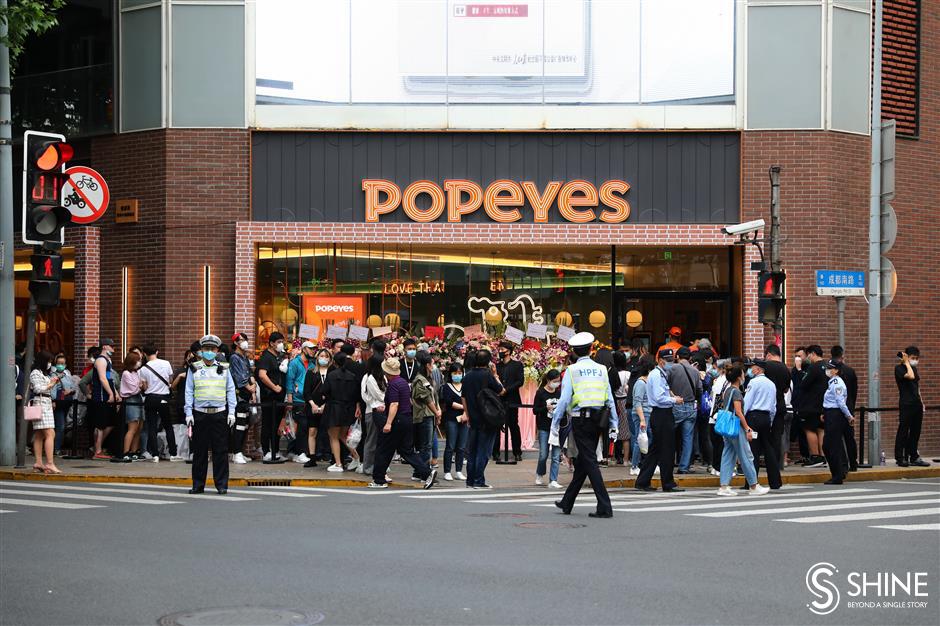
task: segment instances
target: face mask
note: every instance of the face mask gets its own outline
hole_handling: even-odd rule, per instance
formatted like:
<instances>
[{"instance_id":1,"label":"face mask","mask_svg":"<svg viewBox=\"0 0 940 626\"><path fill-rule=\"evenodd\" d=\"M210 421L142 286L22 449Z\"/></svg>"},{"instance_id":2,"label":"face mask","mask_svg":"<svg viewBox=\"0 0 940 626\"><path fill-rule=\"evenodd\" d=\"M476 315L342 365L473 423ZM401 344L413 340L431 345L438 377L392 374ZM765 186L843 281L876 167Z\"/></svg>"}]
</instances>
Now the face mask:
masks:
<instances>
[{"instance_id":1,"label":"face mask","mask_svg":"<svg viewBox=\"0 0 940 626\"><path fill-rule=\"evenodd\" d=\"M202 358L208 361L211 361L215 359L217 354L215 351L205 350L201 352Z\"/></svg>"},{"instance_id":2,"label":"face mask","mask_svg":"<svg viewBox=\"0 0 940 626\"><path fill-rule=\"evenodd\" d=\"M633 355L632 352L628 351L627 350L624 354L627 360L629 360L631 359Z\"/></svg>"},{"instance_id":3,"label":"face mask","mask_svg":"<svg viewBox=\"0 0 940 626\"><path fill-rule=\"evenodd\" d=\"M746 374L748 378L751 378L755 376L754 370L753 368L749 368Z\"/></svg>"},{"instance_id":4,"label":"face mask","mask_svg":"<svg viewBox=\"0 0 940 626\"><path fill-rule=\"evenodd\" d=\"M708 373L713 377L717 377L718 375L718 371L716 368L712 368L708 370Z\"/></svg>"},{"instance_id":5,"label":"face mask","mask_svg":"<svg viewBox=\"0 0 940 626\"><path fill-rule=\"evenodd\" d=\"M288 362L285 360L280 363L279 367L279 371L283 373L286 373L288 368Z\"/></svg>"},{"instance_id":6,"label":"face mask","mask_svg":"<svg viewBox=\"0 0 940 626\"><path fill-rule=\"evenodd\" d=\"M65 370L65 365L63 364L58 364L55 366L57 371L62 372Z\"/></svg>"},{"instance_id":7,"label":"face mask","mask_svg":"<svg viewBox=\"0 0 940 626\"><path fill-rule=\"evenodd\" d=\"M48 364L46 368L48 370L46 371L51 371L53 369L53 365L52 364Z\"/></svg>"},{"instance_id":8,"label":"face mask","mask_svg":"<svg viewBox=\"0 0 940 626\"><path fill-rule=\"evenodd\" d=\"M802 358L800 357L795 357L794 359L794 363L797 368L801 365L802 361Z\"/></svg>"},{"instance_id":9,"label":"face mask","mask_svg":"<svg viewBox=\"0 0 940 626\"><path fill-rule=\"evenodd\" d=\"M285 347L283 343L280 343L276 344L276 350L278 353L282 353L285 351Z\"/></svg>"},{"instance_id":10,"label":"face mask","mask_svg":"<svg viewBox=\"0 0 940 626\"><path fill-rule=\"evenodd\" d=\"M462 382L463 375L461 374L456 374L452 375L452 381L456 384L458 384Z\"/></svg>"},{"instance_id":11,"label":"face mask","mask_svg":"<svg viewBox=\"0 0 940 626\"><path fill-rule=\"evenodd\" d=\"M499 354L501 359L504 359L508 357L509 355L510 354L506 351L501 351Z\"/></svg>"},{"instance_id":12,"label":"face mask","mask_svg":"<svg viewBox=\"0 0 940 626\"><path fill-rule=\"evenodd\" d=\"M556 382L551 382L546 385L548 390L553 392L558 389L560 383Z\"/></svg>"},{"instance_id":13,"label":"face mask","mask_svg":"<svg viewBox=\"0 0 940 626\"><path fill-rule=\"evenodd\" d=\"M910 363L912 367L916 367L918 365L919 361L918 359L909 359L909 363Z\"/></svg>"},{"instance_id":14,"label":"face mask","mask_svg":"<svg viewBox=\"0 0 940 626\"><path fill-rule=\"evenodd\" d=\"M322 367L325 367L329 365L330 360L326 358L318 358L317 361L318 365Z\"/></svg>"},{"instance_id":15,"label":"face mask","mask_svg":"<svg viewBox=\"0 0 940 626\"><path fill-rule=\"evenodd\" d=\"M90 357L88 360L90 361L88 362L94 363L95 359L94 357Z\"/></svg>"},{"instance_id":16,"label":"face mask","mask_svg":"<svg viewBox=\"0 0 940 626\"><path fill-rule=\"evenodd\" d=\"M415 358L416 354L416 350L412 349L410 349L406 351L406 356L409 358Z\"/></svg>"},{"instance_id":17,"label":"face mask","mask_svg":"<svg viewBox=\"0 0 940 626\"><path fill-rule=\"evenodd\" d=\"M247 351L249 347L249 343L246 341L241 341L238 345L239 348L244 351Z\"/></svg>"}]
</instances>

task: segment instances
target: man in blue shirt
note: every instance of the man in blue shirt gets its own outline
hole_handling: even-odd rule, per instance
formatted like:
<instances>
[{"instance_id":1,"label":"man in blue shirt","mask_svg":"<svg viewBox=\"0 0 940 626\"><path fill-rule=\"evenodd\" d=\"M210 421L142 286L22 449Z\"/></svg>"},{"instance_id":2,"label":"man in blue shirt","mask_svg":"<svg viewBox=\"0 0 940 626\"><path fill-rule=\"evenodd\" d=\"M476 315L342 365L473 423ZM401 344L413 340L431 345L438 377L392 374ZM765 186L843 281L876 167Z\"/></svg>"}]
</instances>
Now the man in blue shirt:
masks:
<instances>
[{"instance_id":1,"label":"man in blue shirt","mask_svg":"<svg viewBox=\"0 0 940 626\"><path fill-rule=\"evenodd\" d=\"M657 355L657 366L648 376L647 383L648 397L652 409L648 427L655 434L647 455L642 462L635 484L635 488L644 491L657 491L650 485L656 466L660 468L661 485L664 492L682 492L673 478L673 467L675 460L675 424L672 410L673 406L684 402L681 396L675 395L670 391L666 369L668 363L672 363L674 356L673 350L669 348L662 348Z\"/></svg>"},{"instance_id":2,"label":"man in blue shirt","mask_svg":"<svg viewBox=\"0 0 940 626\"><path fill-rule=\"evenodd\" d=\"M746 421L753 433L750 445L755 460L763 454L768 477L769 489L779 489L782 484L772 428L777 409L777 387L765 374L767 361L763 359L754 359L745 363L750 378L742 407ZM755 469L759 477L760 465L755 462Z\"/></svg>"},{"instance_id":3,"label":"man in blue shirt","mask_svg":"<svg viewBox=\"0 0 940 626\"><path fill-rule=\"evenodd\" d=\"M825 373L829 380L823 399L823 423L825 430L825 434L823 442L831 476L824 484L835 485L842 484L847 470L847 460L843 440L845 430L849 423L854 422L854 418L846 403L847 393L847 387L839 374L841 370L841 364L831 360L825 364Z\"/></svg>"},{"instance_id":4,"label":"man in blue shirt","mask_svg":"<svg viewBox=\"0 0 940 626\"><path fill-rule=\"evenodd\" d=\"M315 366L314 352L317 345L309 341L304 341L301 347L301 352L289 362L286 378L286 387L287 393L285 401L292 403L292 415L297 426L296 436L291 445L288 456L289 460L299 463L306 463L310 460L307 454L308 431L309 427L303 397L303 386L307 370Z\"/></svg>"}]
</instances>

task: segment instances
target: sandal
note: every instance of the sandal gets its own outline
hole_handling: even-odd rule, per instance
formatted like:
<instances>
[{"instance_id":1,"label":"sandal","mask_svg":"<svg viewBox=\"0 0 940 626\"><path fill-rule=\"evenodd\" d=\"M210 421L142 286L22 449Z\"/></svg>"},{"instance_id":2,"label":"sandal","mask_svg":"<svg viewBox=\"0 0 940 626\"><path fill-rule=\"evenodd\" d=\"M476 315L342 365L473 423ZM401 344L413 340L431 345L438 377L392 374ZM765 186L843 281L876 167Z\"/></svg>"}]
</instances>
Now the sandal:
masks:
<instances>
[{"instance_id":1,"label":"sandal","mask_svg":"<svg viewBox=\"0 0 940 626\"><path fill-rule=\"evenodd\" d=\"M38 463L34 463L33 468L34 472L39 473L45 473L46 467Z\"/></svg>"},{"instance_id":2,"label":"sandal","mask_svg":"<svg viewBox=\"0 0 940 626\"><path fill-rule=\"evenodd\" d=\"M60 470L54 465L47 465L44 469L44 473L47 474L61 474L64 473Z\"/></svg>"}]
</instances>

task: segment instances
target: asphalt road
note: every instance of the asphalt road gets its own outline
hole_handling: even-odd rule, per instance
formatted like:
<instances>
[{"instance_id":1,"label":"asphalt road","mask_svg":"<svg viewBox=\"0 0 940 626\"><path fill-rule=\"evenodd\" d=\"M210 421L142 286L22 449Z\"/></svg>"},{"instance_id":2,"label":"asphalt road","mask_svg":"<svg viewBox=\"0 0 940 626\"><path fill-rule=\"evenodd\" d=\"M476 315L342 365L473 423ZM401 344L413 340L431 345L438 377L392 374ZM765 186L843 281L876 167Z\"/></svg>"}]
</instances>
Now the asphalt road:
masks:
<instances>
[{"instance_id":1,"label":"asphalt road","mask_svg":"<svg viewBox=\"0 0 940 626\"><path fill-rule=\"evenodd\" d=\"M940 479L912 481L850 483L841 487L789 487L765 497L717 498L711 489L672 494L614 491L614 519L589 519L594 496L583 492L572 516L561 515L551 503L560 494L543 489L478 491L435 489L427 492L283 488L235 488L226 495L190 496L175 486L0 482L0 624L154 624L169 614L219 608L222 613L170 617L162 623L272 623L263 608L280 609L282 618L305 624L939 624L940 614ZM916 583L910 594L869 584L865 598L852 596L863 572L870 583L880 571ZM817 563L830 563L838 572L817 572L817 598L807 587L807 572Z\"/></svg>"}]
</instances>

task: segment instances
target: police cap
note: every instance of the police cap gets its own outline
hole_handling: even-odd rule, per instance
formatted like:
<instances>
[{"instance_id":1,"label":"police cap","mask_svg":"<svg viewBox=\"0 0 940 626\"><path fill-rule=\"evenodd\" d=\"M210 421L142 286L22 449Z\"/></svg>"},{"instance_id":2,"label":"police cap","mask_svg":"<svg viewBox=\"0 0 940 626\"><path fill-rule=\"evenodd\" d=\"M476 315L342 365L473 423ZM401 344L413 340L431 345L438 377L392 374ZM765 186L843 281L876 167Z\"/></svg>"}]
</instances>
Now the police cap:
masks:
<instances>
[{"instance_id":1,"label":"police cap","mask_svg":"<svg viewBox=\"0 0 940 626\"><path fill-rule=\"evenodd\" d=\"M209 334L204 336L200 339L200 346L204 346L208 345L213 346L217 348L221 347L221 340L217 336Z\"/></svg>"},{"instance_id":2,"label":"police cap","mask_svg":"<svg viewBox=\"0 0 940 626\"><path fill-rule=\"evenodd\" d=\"M588 332L579 332L572 336L568 343L572 347L579 347L588 346L594 343L595 339L594 335Z\"/></svg>"},{"instance_id":3,"label":"police cap","mask_svg":"<svg viewBox=\"0 0 940 626\"><path fill-rule=\"evenodd\" d=\"M830 360L826 363L825 368L826 370L833 369L839 371L841 371L842 366L840 365L842 364L836 361Z\"/></svg>"}]
</instances>

